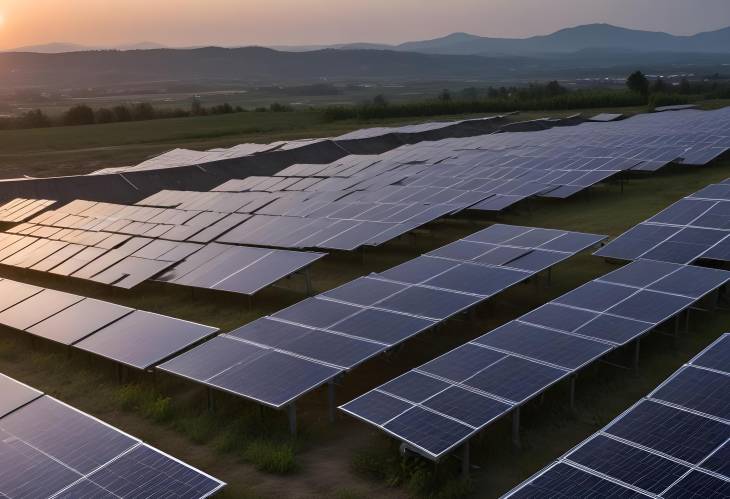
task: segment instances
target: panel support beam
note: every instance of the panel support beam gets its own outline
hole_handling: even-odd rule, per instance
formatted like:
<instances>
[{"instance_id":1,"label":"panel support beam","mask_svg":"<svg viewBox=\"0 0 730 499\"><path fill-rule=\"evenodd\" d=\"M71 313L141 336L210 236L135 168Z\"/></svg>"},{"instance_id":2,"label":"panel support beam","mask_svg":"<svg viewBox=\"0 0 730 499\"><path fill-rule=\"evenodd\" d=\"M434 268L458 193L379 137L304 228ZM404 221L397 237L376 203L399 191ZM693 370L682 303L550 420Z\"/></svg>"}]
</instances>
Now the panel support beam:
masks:
<instances>
[{"instance_id":1,"label":"panel support beam","mask_svg":"<svg viewBox=\"0 0 730 499\"><path fill-rule=\"evenodd\" d=\"M291 436L296 437L297 433L297 417L296 404L293 402L287 406L288 419L289 425L289 429Z\"/></svg>"},{"instance_id":2,"label":"panel support beam","mask_svg":"<svg viewBox=\"0 0 730 499\"><path fill-rule=\"evenodd\" d=\"M520 431L520 408L518 405L512 412L512 442L514 447L519 450L521 448Z\"/></svg>"},{"instance_id":3,"label":"panel support beam","mask_svg":"<svg viewBox=\"0 0 730 499\"><path fill-rule=\"evenodd\" d=\"M327 389L328 393L328 411L329 419L330 423L334 423L336 416L336 400L335 385L334 380L329 380Z\"/></svg>"},{"instance_id":4,"label":"panel support beam","mask_svg":"<svg viewBox=\"0 0 730 499\"><path fill-rule=\"evenodd\" d=\"M462 445L461 452L462 450L461 465L461 475L463 480L468 480L470 473L470 443L467 439Z\"/></svg>"},{"instance_id":5,"label":"panel support beam","mask_svg":"<svg viewBox=\"0 0 730 499\"><path fill-rule=\"evenodd\" d=\"M638 372L639 368L640 352L640 338L635 341L635 342L632 367L635 372Z\"/></svg>"},{"instance_id":6,"label":"panel support beam","mask_svg":"<svg viewBox=\"0 0 730 499\"><path fill-rule=\"evenodd\" d=\"M570 377L570 407L571 411L575 411L575 397L576 383L577 375L574 375Z\"/></svg>"}]
</instances>

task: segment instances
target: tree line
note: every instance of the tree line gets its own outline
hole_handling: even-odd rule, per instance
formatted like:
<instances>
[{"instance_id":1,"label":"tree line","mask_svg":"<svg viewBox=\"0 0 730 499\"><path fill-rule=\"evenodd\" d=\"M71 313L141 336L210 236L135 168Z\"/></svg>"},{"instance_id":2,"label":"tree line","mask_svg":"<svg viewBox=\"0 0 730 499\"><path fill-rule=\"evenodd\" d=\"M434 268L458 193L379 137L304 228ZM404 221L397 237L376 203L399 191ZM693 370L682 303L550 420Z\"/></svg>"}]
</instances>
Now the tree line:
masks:
<instances>
[{"instance_id":1,"label":"tree line","mask_svg":"<svg viewBox=\"0 0 730 499\"><path fill-rule=\"evenodd\" d=\"M39 109L26 112L17 117L0 118L0 129L15 129L42 128L60 126L75 126L151 120L197 116L216 115L239 113L250 111L239 106L233 106L227 103L205 107L196 99L192 103L189 109L175 108L158 108L149 103L122 104L107 108L103 107L95 109L85 104L73 106L59 116L53 117ZM291 106L278 103L274 103L267 107L259 107L252 110L259 112L287 112L292 111Z\"/></svg>"}]
</instances>

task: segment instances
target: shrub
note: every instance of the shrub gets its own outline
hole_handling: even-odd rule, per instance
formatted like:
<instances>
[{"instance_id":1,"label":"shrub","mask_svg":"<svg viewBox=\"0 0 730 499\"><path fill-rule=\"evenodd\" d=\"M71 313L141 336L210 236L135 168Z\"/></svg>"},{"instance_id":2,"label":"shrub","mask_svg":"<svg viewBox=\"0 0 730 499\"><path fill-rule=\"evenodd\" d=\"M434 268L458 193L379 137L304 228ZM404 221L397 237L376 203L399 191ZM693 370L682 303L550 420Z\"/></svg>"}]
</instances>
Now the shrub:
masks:
<instances>
[{"instance_id":1,"label":"shrub","mask_svg":"<svg viewBox=\"0 0 730 499\"><path fill-rule=\"evenodd\" d=\"M258 470L271 473L284 474L290 473L296 471L297 466L294 449L292 445L288 443L280 443L263 440L256 440L248 444L244 452L243 456L245 460L255 466Z\"/></svg>"}]
</instances>

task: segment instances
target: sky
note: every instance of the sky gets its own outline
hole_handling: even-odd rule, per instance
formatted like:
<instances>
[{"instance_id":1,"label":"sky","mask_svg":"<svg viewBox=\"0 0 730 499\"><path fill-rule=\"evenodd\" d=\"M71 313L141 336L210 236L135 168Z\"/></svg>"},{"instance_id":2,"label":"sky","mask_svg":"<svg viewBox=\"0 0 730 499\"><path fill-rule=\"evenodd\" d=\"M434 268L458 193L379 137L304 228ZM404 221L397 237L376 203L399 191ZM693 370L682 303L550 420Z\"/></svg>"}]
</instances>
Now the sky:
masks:
<instances>
[{"instance_id":1,"label":"sky","mask_svg":"<svg viewBox=\"0 0 730 499\"><path fill-rule=\"evenodd\" d=\"M67 42L96 46L109 46L150 40L170 46L222 45L226 46L318 44L349 42L370 42L393 43L439 37L454 32L467 32L483 36L520 37L549 33L562 28L586 23L605 22L625 27L688 34L730 26L730 0L0 0L0 49L53 42Z\"/></svg>"}]
</instances>

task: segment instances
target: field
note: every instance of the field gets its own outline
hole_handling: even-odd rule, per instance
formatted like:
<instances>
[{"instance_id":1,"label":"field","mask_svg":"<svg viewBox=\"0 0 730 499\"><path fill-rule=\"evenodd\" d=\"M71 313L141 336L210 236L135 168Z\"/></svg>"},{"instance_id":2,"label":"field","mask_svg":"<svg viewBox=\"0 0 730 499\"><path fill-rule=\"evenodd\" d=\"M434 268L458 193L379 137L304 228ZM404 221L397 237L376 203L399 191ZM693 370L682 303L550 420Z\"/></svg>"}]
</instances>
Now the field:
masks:
<instances>
[{"instance_id":1,"label":"field","mask_svg":"<svg viewBox=\"0 0 730 499\"><path fill-rule=\"evenodd\" d=\"M424 122L424 118L408 118L381 120L374 122L353 120L326 122L321 111L302 111L289 112L251 112L212 116L54 128L0 131L0 178L41 177L82 174L102 168L133 165L166 151L181 147L202 150L218 147L228 147L245 142L266 143L275 141L317 137L331 137L369 126L388 126ZM525 120L543 117L547 113L531 112L511 116L510 120ZM427 121L433 121L477 117L470 115L436 116ZM646 110L642 108L620 108L609 111L631 114ZM602 109L582 110L586 117L608 110ZM554 117L571 115L576 111L549 112Z\"/></svg>"},{"instance_id":2,"label":"field","mask_svg":"<svg viewBox=\"0 0 730 499\"><path fill-rule=\"evenodd\" d=\"M730 318L728 311L692 315L691 332L676 342L655 332L642 342L641 369L636 373L596 364L578 378L576 411L569 410L567 385L560 384L522 411L522 450L512 448L508 418L487 430L472 443L472 462L478 468L467 485L456 479L458 463L452 458L437 466L417 460L401 460L395 444L377 431L340 414L334 426L327 423L326 392L317 390L297 403L301 430L296 440L288 436L286 416L216 392L213 411L208 411L204 389L164 375L126 373L121 382L109 363L46 343L32 342L28 336L7 330L0 331L0 371L88 412L229 483L221 497L305 497L354 498L358 497L497 497L592 433L648 392L722 332ZM436 222L410 236L359 255L331 255L311 268L315 291L320 292L370 272L385 269L496 222L592 232L615 236L680 198L708 184L730 177L729 159L704 168L672 167L653 175L629 177L622 189L617 182L595 187L568 200L533 200L493 219L461 216ZM112 159L128 164L170 147L211 147L242 142L336 134L368 125L361 122L325 124L314 113L260 113L138 123L0 133L0 145L5 176L65 174L114 165ZM614 269L614 265L585 253L555 268L549 284L545 276L509 290L479 308L472 317L452 320L443 327L415 338L394 353L372 360L345 377L336 390L340 404L587 281ZM208 324L229 330L304 298L302 282L296 277L255 297L251 303L235 297L147 283L130 292L4 268L2 276Z\"/></svg>"}]
</instances>

